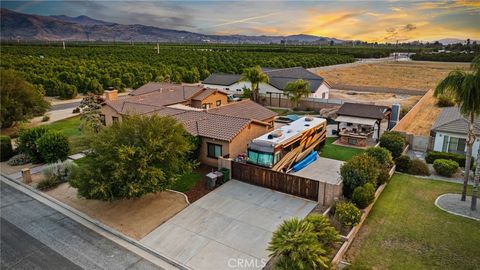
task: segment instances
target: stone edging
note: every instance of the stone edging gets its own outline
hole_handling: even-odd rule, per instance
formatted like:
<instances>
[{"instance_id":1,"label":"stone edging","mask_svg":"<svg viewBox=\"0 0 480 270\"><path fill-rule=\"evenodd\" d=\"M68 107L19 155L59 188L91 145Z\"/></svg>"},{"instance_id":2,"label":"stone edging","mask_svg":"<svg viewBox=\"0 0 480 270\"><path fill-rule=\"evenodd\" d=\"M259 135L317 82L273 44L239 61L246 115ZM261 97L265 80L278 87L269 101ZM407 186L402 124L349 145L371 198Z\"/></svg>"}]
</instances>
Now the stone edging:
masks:
<instances>
[{"instance_id":1,"label":"stone edging","mask_svg":"<svg viewBox=\"0 0 480 270\"><path fill-rule=\"evenodd\" d=\"M120 239L161 260L166 263L179 269L186 270L190 270L191 268L178 262L177 262L170 258L149 247L134 239L129 237L114 229L109 227L97 220L92 218L80 211L64 203L59 201L52 197L39 191L32 187L11 178L2 174L2 176L10 182L1 181L24 193L20 188L26 189L30 192L47 200L58 207L72 215L85 221L94 226L95 228ZM27 194L28 197L32 195Z\"/></svg>"},{"instance_id":2,"label":"stone edging","mask_svg":"<svg viewBox=\"0 0 480 270\"><path fill-rule=\"evenodd\" d=\"M452 194L454 193L446 193L437 197L434 203L438 208L450 214L466 218L472 219L478 221L480 221L480 219L477 219L477 218L465 215L450 211L443 208L439 205L438 204L438 200L442 197L446 195Z\"/></svg>"}]
</instances>

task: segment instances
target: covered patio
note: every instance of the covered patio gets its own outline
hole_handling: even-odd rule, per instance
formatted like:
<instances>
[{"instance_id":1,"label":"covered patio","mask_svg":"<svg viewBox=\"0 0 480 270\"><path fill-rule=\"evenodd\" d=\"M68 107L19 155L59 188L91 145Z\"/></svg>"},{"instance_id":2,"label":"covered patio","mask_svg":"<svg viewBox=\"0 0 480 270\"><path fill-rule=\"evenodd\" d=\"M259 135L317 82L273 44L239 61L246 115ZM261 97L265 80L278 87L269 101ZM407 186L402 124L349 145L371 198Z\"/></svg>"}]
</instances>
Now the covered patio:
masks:
<instances>
[{"instance_id":1,"label":"covered patio","mask_svg":"<svg viewBox=\"0 0 480 270\"><path fill-rule=\"evenodd\" d=\"M348 145L358 147L366 147L375 145L383 132L387 129L390 119L391 111L390 107L366 104L344 103L337 113L337 117L335 120L337 123L337 135L339 138L336 143L344 145Z\"/></svg>"}]
</instances>

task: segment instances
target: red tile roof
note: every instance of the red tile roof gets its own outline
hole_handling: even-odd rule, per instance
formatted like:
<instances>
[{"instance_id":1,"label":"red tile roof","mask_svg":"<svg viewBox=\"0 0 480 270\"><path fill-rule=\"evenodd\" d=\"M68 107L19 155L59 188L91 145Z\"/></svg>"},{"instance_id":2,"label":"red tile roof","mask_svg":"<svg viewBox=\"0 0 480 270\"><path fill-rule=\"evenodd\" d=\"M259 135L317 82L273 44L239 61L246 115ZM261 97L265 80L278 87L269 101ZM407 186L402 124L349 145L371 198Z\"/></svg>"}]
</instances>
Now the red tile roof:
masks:
<instances>
[{"instance_id":1,"label":"red tile roof","mask_svg":"<svg viewBox=\"0 0 480 270\"><path fill-rule=\"evenodd\" d=\"M208 112L214 114L224 115L243 118L252 119L260 121L266 121L278 114L268 109L253 101L249 100L243 100L238 102L233 102L226 105L214 108L209 109Z\"/></svg>"}]
</instances>

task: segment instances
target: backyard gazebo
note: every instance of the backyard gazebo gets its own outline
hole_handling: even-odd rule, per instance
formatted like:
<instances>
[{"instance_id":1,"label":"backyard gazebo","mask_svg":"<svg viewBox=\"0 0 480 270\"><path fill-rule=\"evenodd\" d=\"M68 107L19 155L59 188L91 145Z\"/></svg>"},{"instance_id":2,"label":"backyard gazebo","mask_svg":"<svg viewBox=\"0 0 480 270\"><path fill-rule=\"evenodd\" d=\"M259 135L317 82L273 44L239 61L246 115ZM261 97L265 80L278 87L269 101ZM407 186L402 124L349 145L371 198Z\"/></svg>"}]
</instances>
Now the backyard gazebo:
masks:
<instances>
[{"instance_id":1,"label":"backyard gazebo","mask_svg":"<svg viewBox=\"0 0 480 270\"><path fill-rule=\"evenodd\" d=\"M369 141L377 142L380 137L382 132L382 121L387 120L383 131L388 127L388 123L390 120L391 112L391 108L386 106L373 105L369 104L348 103L344 103L337 112L337 117L335 120L337 123L337 134L340 138L340 143L350 145L363 147L368 146Z\"/></svg>"}]
</instances>

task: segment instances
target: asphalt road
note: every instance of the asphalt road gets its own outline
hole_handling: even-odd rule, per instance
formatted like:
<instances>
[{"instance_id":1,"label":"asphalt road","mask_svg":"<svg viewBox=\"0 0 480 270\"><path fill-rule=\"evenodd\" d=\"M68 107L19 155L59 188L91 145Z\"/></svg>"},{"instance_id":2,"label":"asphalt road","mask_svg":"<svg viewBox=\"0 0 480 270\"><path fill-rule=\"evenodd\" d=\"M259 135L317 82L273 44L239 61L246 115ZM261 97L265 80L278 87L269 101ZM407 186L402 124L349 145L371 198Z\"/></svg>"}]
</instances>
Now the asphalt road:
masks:
<instances>
[{"instance_id":1,"label":"asphalt road","mask_svg":"<svg viewBox=\"0 0 480 270\"><path fill-rule=\"evenodd\" d=\"M0 184L1 194L0 198L1 204L1 244L0 269L46 269L50 270L61 269L161 269L149 261L135 254L76 222L68 217L45 205L2 182Z\"/></svg>"},{"instance_id":2,"label":"asphalt road","mask_svg":"<svg viewBox=\"0 0 480 270\"><path fill-rule=\"evenodd\" d=\"M66 109L71 108L72 110L80 105L80 101L76 102L61 104L53 105L50 107L50 111L57 110L62 110Z\"/></svg>"}]
</instances>

